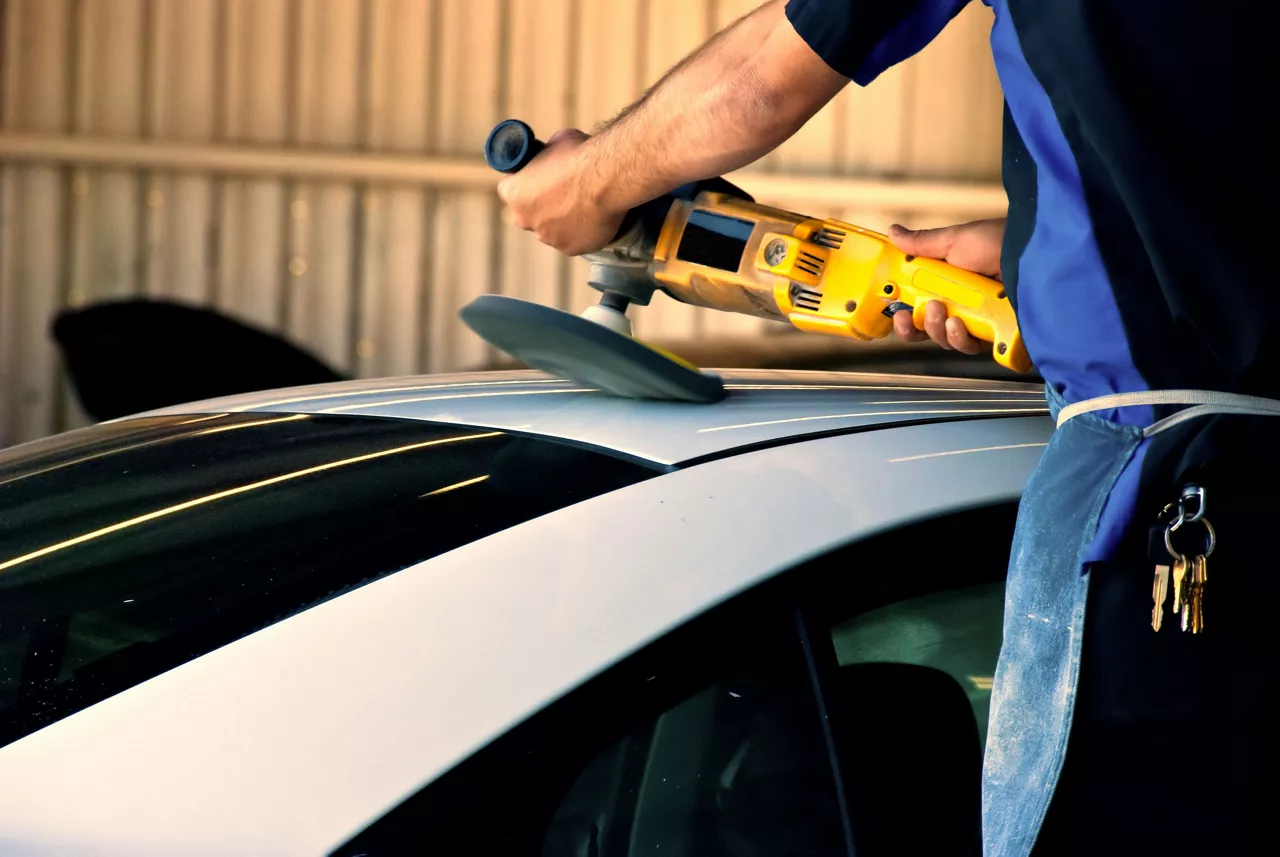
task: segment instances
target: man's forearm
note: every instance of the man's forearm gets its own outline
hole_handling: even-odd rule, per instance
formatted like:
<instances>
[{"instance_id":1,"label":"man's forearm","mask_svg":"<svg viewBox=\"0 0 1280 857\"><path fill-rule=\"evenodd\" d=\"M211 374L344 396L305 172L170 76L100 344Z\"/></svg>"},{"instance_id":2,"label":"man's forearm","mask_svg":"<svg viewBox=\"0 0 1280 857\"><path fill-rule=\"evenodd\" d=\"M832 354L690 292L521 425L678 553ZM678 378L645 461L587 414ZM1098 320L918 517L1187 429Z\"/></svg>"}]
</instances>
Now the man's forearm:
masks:
<instances>
[{"instance_id":1,"label":"man's forearm","mask_svg":"<svg viewBox=\"0 0 1280 857\"><path fill-rule=\"evenodd\" d=\"M721 175L751 164L786 140L848 82L825 66L795 33L784 14L785 0L773 0L726 29L668 73L642 99L600 130L583 149L585 192L610 208L631 208L687 182Z\"/></svg>"}]
</instances>

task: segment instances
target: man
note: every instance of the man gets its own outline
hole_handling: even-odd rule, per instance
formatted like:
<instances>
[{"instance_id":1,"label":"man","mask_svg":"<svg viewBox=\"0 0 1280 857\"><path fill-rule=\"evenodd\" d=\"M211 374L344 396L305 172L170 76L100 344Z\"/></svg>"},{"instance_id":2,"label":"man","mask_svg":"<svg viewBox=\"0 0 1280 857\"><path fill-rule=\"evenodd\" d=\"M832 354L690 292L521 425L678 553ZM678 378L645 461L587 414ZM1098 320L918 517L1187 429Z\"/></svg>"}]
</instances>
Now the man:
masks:
<instances>
[{"instance_id":1,"label":"man","mask_svg":"<svg viewBox=\"0 0 1280 857\"><path fill-rule=\"evenodd\" d=\"M991 0L996 16L990 42L1006 98L1004 169L1009 218L916 234L895 227L891 237L906 252L937 257L984 274L1002 274L1060 425L1025 491L1009 572L1004 645L996 678L984 778L983 821L986 854L1231 854L1262 849L1280 776L1277 730L1266 702L1278 688L1271 606L1280 606L1280 574L1272 573L1268 499L1276 476L1280 404L1250 398L1280 396L1280 331L1269 306L1275 276L1262 255L1278 185L1268 113L1277 93L1276 4L1172 0ZM862 86L929 43L967 0L773 0L711 40L594 137L561 131L531 167L501 183L500 193L522 226L568 254L594 251L610 239L626 210L684 183L740 169L786 140L851 80ZM1162 528L1179 520L1173 549L1190 557L1210 552L1208 518L1217 533L1203 599L1204 634L1184 634L1168 603L1152 602ZM924 332L913 331L908 313L894 320L900 334L976 354L981 345L934 303Z\"/></svg>"}]
</instances>

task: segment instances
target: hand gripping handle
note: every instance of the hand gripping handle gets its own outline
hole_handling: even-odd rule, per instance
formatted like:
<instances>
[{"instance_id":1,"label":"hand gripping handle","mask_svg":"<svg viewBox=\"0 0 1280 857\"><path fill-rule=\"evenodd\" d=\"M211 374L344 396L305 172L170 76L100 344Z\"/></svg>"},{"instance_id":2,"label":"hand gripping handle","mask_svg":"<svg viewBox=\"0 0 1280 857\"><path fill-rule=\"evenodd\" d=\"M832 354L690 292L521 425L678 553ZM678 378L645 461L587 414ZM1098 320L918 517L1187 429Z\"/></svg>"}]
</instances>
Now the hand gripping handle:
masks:
<instances>
[{"instance_id":1,"label":"hand gripping handle","mask_svg":"<svg viewBox=\"0 0 1280 857\"><path fill-rule=\"evenodd\" d=\"M516 174L534 160L546 147L529 125L517 119L507 119L495 126L486 139L484 151L486 161L492 169L505 174ZM751 196L722 178L714 178L685 185L664 196L628 211L613 241L617 241L632 230L638 221L644 220L646 233L660 230L673 199L693 200L704 191L722 193L753 202Z\"/></svg>"}]
</instances>

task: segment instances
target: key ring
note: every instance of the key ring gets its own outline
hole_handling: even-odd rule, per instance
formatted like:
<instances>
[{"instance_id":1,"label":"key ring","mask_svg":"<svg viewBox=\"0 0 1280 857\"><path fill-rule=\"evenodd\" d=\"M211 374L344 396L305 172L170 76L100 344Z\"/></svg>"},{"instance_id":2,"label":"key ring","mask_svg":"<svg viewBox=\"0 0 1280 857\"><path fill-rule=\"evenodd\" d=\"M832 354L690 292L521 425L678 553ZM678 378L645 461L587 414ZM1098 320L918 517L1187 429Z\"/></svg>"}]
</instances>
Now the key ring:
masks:
<instances>
[{"instance_id":1,"label":"key ring","mask_svg":"<svg viewBox=\"0 0 1280 857\"><path fill-rule=\"evenodd\" d=\"M1205 518L1201 517L1198 521L1204 526L1208 535L1208 543L1205 551L1200 556L1207 559L1213 552L1216 547L1216 532L1211 523ZM1185 556L1175 551L1171 538L1172 532L1178 528L1174 527L1165 527L1164 540L1166 548L1171 557L1177 560L1184 560ZM1185 517L1180 511L1179 519L1180 521Z\"/></svg>"},{"instance_id":2,"label":"key ring","mask_svg":"<svg viewBox=\"0 0 1280 857\"><path fill-rule=\"evenodd\" d=\"M1164 523L1166 530L1166 537L1169 532L1179 530L1187 521L1185 510L1181 501L1166 505L1157 518L1158 523ZM1177 511L1177 517L1173 520L1171 513L1176 509Z\"/></svg>"}]
</instances>

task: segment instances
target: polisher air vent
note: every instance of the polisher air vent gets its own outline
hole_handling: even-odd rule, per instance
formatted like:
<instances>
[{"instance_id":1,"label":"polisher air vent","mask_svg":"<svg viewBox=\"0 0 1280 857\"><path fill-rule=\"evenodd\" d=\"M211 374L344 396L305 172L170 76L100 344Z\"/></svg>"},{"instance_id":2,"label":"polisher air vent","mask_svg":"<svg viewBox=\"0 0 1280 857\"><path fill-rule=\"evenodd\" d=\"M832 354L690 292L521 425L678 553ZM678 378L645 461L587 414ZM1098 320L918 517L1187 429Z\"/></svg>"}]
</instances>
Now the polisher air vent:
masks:
<instances>
[{"instance_id":1,"label":"polisher air vent","mask_svg":"<svg viewBox=\"0 0 1280 857\"><path fill-rule=\"evenodd\" d=\"M795 264L796 268L815 277L820 277L824 266L824 263L822 259L812 254L801 250Z\"/></svg>"},{"instance_id":2,"label":"polisher air vent","mask_svg":"<svg viewBox=\"0 0 1280 857\"><path fill-rule=\"evenodd\" d=\"M829 227L823 227L816 234L813 239L815 243L830 249L837 249L841 247L847 235L847 232Z\"/></svg>"},{"instance_id":3,"label":"polisher air vent","mask_svg":"<svg viewBox=\"0 0 1280 857\"><path fill-rule=\"evenodd\" d=\"M821 291L806 287L797 283L793 283L790 290L791 301L796 308L812 312L819 312L822 295Z\"/></svg>"}]
</instances>

